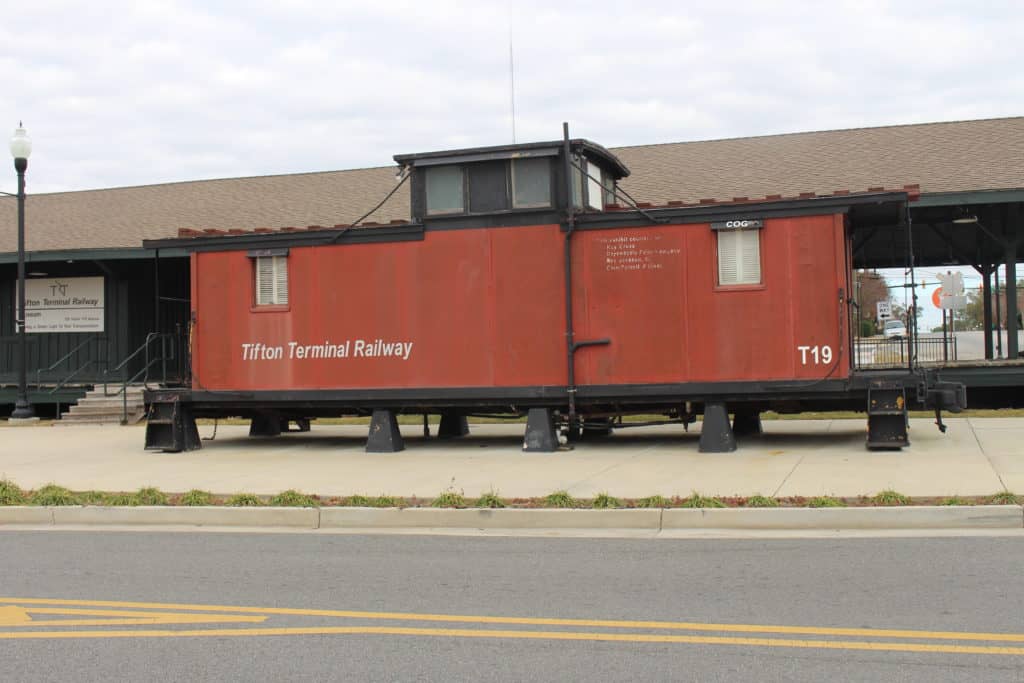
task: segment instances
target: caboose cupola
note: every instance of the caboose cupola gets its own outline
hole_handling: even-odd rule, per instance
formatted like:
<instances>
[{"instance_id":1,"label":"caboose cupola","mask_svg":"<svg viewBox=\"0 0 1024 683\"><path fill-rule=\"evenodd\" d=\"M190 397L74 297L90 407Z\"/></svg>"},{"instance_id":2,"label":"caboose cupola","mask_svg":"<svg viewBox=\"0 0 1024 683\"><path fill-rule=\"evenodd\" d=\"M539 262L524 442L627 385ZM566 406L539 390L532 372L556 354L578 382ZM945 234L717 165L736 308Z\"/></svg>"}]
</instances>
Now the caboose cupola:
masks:
<instances>
[{"instance_id":1,"label":"caboose cupola","mask_svg":"<svg viewBox=\"0 0 1024 683\"><path fill-rule=\"evenodd\" d=\"M600 145L581 139L569 140L570 167L572 178L571 200L567 198L564 157L565 142L558 141L476 148L394 156L394 160L410 175L412 220L420 222L471 216L564 212L569 204L582 211L602 211L606 204L614 203L615 187L618 180L629 175L629 171L620 160Z\"/></svg>"}]
</instances>

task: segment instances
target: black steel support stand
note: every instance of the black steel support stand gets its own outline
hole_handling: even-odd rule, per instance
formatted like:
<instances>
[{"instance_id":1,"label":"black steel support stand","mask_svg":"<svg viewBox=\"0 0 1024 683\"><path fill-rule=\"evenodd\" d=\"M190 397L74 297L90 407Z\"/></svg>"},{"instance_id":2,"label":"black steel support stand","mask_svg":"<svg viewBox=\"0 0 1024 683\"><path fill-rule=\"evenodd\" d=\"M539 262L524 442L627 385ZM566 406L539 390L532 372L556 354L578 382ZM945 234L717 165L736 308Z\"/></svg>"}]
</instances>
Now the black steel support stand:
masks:
<instances>
[{"instance_id":1,"label":"black steel support stand","mask_svg":"<svg viewBox=\"0 0 1024 683\"><path fill-rule=\"evenodd\" d=\"M279 436L282 431L282 419L279 414L266 412L268 413L258 413L253 416L251 420L249 434L250 437L272 437ZM284 429L287 429L287 421L284 421Z\"/></svg>"},{"instance_id":2,"label":"black steel support stand","mask_svg":"<svg viewBox=\"0 0 1024 683\"><path fill-rule=\"evenodd\" d=\"M738 436L743 436L758 435L762 433L762 424L760 418L760 412L755 409L751 409L737 408L734 416L733 425L733 433Z\"/></svg>"},{"instance_id":3,"label":"black steel support stand","mask_svg":"<svg viewBox=\"0 0 1024 683\"><path fill-rule=\"evenodd\" d=\"M909 445L908 430L908 418L905 391L902 385L894 382L877 381L872 383L868 390L868 433L866 445L869 450L886 450L899 449Z\"/></svg>"},{"instance_id":4,"label":"black steel support stand","mask_svg":"<svg viewBox=\"0 0 1024 683\"><path fill-rule=\"evenodd\" d=\"M202 448L194 416L190 408L176 401L150 404L145 437L145 449L167 452L176 452L198 450Z\"/></svg>"},{"instance_id":5,"label":"black steel support stand","mask_svg":"<svg viewBox=\"0 0 1024 683\"><path fill-rule=\"evenodd\" d=\"M724 402L710 402L705 404L699 444L699 452L705 452L718 453L735 451L737 447L735 436L729 422L728 412Z\"/></svg>"},{"instance_id":6,"label":"black steel support stand","mask_svg":"<svg viewBox=\"0 0 1024 683\"><path fill-rule=\"evenodd\" d=\"M370 453L391 453L405 450L404 441L399 429L396 413L392 410L376 409L372 415L365 452Z\"/></svg>"},{"instance_id":7,"label":"black steel support stand","mask_svg":"<svg viewBox=\"0 0 1024 683\"><path fill-rule=\"evenodd\" d=\"M455 410L443 410L441 414L438 430L438 438L445 439L456 438L465 436L469 434L468 422L466 416Z\"/></svg>"},{"instance_id":8,"label":"black steel support stand","mask_svg":"<svg viewBox=\"0 0 1024 683\"><path fill-rule=\"evenodd\" d=\"M544 408L531 408L528 413L527 423L523 447L523 452L553 452L558 450L559 443L555 427L553 410Z\"/></svg>"}]
</instances>

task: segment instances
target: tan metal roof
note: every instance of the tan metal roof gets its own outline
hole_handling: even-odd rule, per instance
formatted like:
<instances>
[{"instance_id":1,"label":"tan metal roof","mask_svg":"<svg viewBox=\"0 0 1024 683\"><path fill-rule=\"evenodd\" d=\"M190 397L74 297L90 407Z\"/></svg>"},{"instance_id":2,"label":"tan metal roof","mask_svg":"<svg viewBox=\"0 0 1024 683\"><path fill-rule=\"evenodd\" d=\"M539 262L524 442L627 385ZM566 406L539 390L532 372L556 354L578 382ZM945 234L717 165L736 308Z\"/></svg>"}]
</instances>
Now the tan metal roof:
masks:
<instances>
[{"instance_id":1,"label":"tan metal roof","mask_svg":"<svg viewBox=\"0 0 1024 683\"><path fill-rule=\"evenodd\" d=\"M659 144L611 149L633 172L622 185L636 200L661 204L676 200L685 201L818 193L920 184L922 193L1024 188L1024 117L801 133L707 141ZM201 181L98 190L31 195L26 208L27 248L31 251L126 247L140 247L144 239L176 236L180 228L224 230L346 224L360 217L396 186L393 166L356 170ZM16 251L16 201L0 197L0 253ZM368 219L382 223L410 217L408 191L404 187Z\"/></svg>"},{"instance_id":2,"label":"tan metal roof","mask_svg":"<svg viewBox=\"0 0 1024 683\"><path fill-rule=\"evenodd\" d=\"M755 197L770 194L794 195L804 191L826 194L843 189L857 191L872 186L899 187L905 184L919 184L923 193L933 193L1024 188L1024 117L855 129L618 148L613 150L634 173L622 184L633 196L658 203L668 200L694 201L703 198Z\"/></svg>"}]
</instances>

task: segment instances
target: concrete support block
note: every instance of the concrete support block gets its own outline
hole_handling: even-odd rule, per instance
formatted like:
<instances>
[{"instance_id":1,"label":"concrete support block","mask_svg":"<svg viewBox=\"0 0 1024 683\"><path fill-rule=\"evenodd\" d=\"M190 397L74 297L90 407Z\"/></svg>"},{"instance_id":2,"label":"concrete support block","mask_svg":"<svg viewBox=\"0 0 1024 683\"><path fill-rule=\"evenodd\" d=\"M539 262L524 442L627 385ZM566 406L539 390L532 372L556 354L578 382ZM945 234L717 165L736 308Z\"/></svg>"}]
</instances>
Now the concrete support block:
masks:
<instances>
[{"instance_id":1,"label":"concrete support block","mask_svg":"<svg viewBox=\"0 0 1024 683\"><path fill-rule=\"evenodd\" d=\"M440 423L438 429L438 438L444 439L457 438L468 435L470 432L466 416L458 411L454 410L446 410L441 413Z\"/></svg>"},{"instance_id":2,"label":"concrete support block","mask_svg":"<svg viewBox=\"0 0 1024 683\"><path fill-rule=\"evenodd\" d=\"M735 437L729 422L729 416L724 402L709 402L705 404L699 444L699 451L712 453L733 452L737 447Z\"/></svg>"},{"instance_id":3,"label":"concrete support block","mask_svg":"<svg viewBox=\"0 0 1024 683\"><path fill-rule=\"evenodd\" d=\"M759 411L755 409L737 408L734 415L733 424L733 433L737 436L747 436L760 435L763 431Z\"/></svg>"},{"instance_id":4,"label":"concrete support block","mask_svg":"<svg viewBox=\"0 0 1024 683\"><path fill-rule=\"evenodd\" d=\"M399 429L396 412L389 410L374 410L369 428L368 438L365 450L368 453L386 453L399 452L405 449L404 441Z\"/></svg>"},{"instance_id":5,"label":"concrete support block","mask_svg":"<svg viewBox=\"0 0 1024 683\"><path fill-rule=\"evenodd\" d=\"M250 425L249 437L272 437L279 436L282 431L282 418L275 413L258 413L252 417ZM285 429L287 428L287 421L284 421Z\"/></svg>"},{"instance_id":6,"label":"concrete support block","mask_svg":"<svg viewBox=\"0 0 1024 683\"><path fill-rule=\"evenodd\" d=\"M554 423L553 410L544 408L530 408L528 416L523 448L523 452L553 452L558 450L559 443Z\"/></svg>"}]
</instances>

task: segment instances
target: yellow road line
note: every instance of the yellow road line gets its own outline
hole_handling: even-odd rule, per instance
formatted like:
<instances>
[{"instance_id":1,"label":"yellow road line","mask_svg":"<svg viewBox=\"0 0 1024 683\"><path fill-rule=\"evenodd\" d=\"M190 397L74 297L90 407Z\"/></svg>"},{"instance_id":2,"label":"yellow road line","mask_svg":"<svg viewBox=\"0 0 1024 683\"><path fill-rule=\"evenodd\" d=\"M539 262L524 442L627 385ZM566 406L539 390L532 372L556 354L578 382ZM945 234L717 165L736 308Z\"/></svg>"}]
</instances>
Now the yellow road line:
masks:
<instances>
[{"instance_id":1,"label":"yellow road line","mask_svg":"<svg viewBox=\"0 0 1024 683\"><path fill-rule=\"evenodd\" d=\"M282 627L278 628L179 630L86 631L0 633L0 639L46 639L176 637L235 637L344 634L353 635L392 635L578 641L702 644L817 649L1024 656L1024 648L921 643L871 642L673 635L667 634L641 634L465 629L444 629L401 627Z\"/></svg>"},{"instance_id":2,"label":"yellow road line","mask_svg":"<svg viewBox=\"0 0 1024 683\"><path fill-rule=\"evenodd\" d=\"M4 619L4 610L13 608L0 608L0 627L102 626L221 623L264 623L268 617L260 615L221 614L94 609L83 609L60 607L41 607L27 606L18 608L26 618L18 619L10 618ZM105 618L83 619L54 619L44 620L27 618L28 613L34 614L68 615L80 615Z\"/></svg>"},{"instance_id":3,"label":"yellow road line","mask_svg":"<svg viewBox=\"0 0 1024 683\"><path fill-rule=\"evenodd\" d=\"M970 632L794 626L652 621L601 620L429 614L261 607L247 607L166 603L70 600L62 599L24 599L0 597L0 604L15 603L30 610L32 605L67 605L153 609L232 612L247 614L306 616L382 620L544 626L569 626L597 628L660 629L666 630L711 631L730 633L759 633L793 635L852 636L856 637L1013 642L1024 642L1024 634L1011 633Z\"/></svg>"},{"instance_id":4,"label":"yellow road line","mask_svg":"<svg viewBox=\"0 0 1024 683\"><path fill-rule=\"evenodd\" d=\"M72 608L38 607L26 605L22 608L29 613L36 614L83 615L99 617L136 618L157 619L178 616L200 619L209 619L215 621L232 621L247 622L263 621L268 617L262 616L251 616L234 614L214 615L179 612L160 612L120 609L115 610L107 609L84 609Z\"/></svg>"},{"instance_id":5,"label":"yellow road line","mask_svg":"<svg viewBox=\"0 0 1024 683\"><path fill-rule=\"evenodd\" d=\"M17 624L2 624L3 628L13 627L17 628L28 627L32 628L36 627L105 626L127 626L134 625L147 626L173 624L231 623L263 623L265 619L240 620L232 619L217 619L178 617L168 617L170 618L147 619L132 618L86 619L34 620L30 622Z\"/></svg>"},{"instance_id":6,"label":"yellow road line","mask_svg":"<svg viewBox=\"0 0 1024 683\"><path fill-rule=\"evenodd\" d=\"M23 608L16 606L8 606L4 607L0 607L0 626L15 625L30 622L31 618Z\"/></svg>"}]
</instances>

